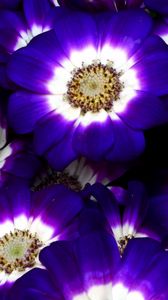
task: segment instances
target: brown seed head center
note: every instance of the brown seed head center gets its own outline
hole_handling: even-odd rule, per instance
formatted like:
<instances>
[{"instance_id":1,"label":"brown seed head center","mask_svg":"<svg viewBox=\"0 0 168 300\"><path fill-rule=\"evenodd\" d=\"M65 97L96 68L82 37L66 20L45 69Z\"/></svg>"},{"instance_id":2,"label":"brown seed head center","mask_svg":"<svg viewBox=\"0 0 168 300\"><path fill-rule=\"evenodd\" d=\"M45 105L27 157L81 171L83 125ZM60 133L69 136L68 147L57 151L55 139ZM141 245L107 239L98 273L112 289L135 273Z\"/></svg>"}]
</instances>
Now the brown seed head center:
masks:
<instances>
[{"instance_id":1,"label":"brown seed head center","mask_svg":"<svg viewBox=\"0 0 168 300\"><path fill-rule=\"evenodd\" d=\"M42 243L37 237L36 234L32 234L27 230L21 230L15 229L14 232L10 232L10 233L3 236L0 240L0 271L3 271L8 274L11 274L14 270L20 272L24 271L28 268L32 268L35 264L36 263L36 259L43 244Z\"/></svg>"},{"instance_id":2,"label":"brown seed head center","mask_svg":"<svg viewBox=\"0 0 168 300\"><path fill-rule=\"evenodd\" d=\"M77 108L80 107L83 114L89 111L93 112L97 112L103 109L107 111L112 110L113 102L118 100L121 92L123 88L123 84L120 79L122 72L117 72L112 66L111 62L105 65L99 62L95 62L91 64L78 69L73 73L73 77L67 85L67 92L65 96L64 94L64 99L68 101L72 106Z\"/></svg>"},{"instance_id":3,"label":"brown seed head center","mask_svg":"<svg viewBox=\"0 0 168 300\"><path fill-rule=\"evenodd\" d=\"M42 176L38 176L35 180L32 187L31 188L32 191L39 191L48 187L52 185L62 184L65 186L70 189L78 192L79 191L82 189L82 185L81 184L76 177L72 176L65 172L58 172L50 168L46 171L45 175L43 172Z\"/></svg>"}]
</instances>

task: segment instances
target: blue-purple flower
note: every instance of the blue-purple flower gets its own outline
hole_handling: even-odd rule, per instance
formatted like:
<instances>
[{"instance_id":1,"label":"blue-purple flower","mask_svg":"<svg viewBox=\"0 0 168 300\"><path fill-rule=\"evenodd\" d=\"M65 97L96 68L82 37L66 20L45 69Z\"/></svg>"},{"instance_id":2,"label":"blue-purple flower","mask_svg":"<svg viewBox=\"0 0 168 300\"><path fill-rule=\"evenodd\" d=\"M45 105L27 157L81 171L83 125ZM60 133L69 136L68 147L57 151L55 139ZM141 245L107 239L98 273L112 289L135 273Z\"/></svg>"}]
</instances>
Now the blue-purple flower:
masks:
<instances>
[{"instance_id":1,"label":"blue-purple flower","mask_svg":"<svg viewBox=\"0 0 168 300\"><path fill-rule=\"evenodd\" d=\"M12 284L15 280L31 269L37 266L42 267L41 263L39 261L39 254L41 250L52 242L64 239L71 239L75 234L75 229L73 225L73 220L81 210L83 207L83 201L79 194L66 188L62 185L50 187L44 190L37 192L30 192L29 188L23 180L14 178L5 187L1 188L0 195L0 293L3 292L5 287Z\"/></svg>"},{"instance_id":2,"label":"blue-purple flower","mask_svg":"<svg viewBox=\"0 0 168 300\"><path fill-rule=\"evenodd\" d=\"M11 88L12 86L9 82L6 77L6 64L11 54L18 49L26 46L30 42L33 37L46 31L51 29L54 23L58 16L55 12L54 7L49 0L23 0L22 3L23 8L20 12L19 10L13 11L5 9L0 9L0 74L1 72L0 80L0 85L6 88ZM7 6L3 8L8 8Z\"/></svg>"},{"instance_id":3,"label":"blue-purple flower","mask_svg":"<svg viewBox=\"0 0 168 300\"><path fill-rule=\"evenodd\" d=\"M36 269L28 273L19 280L16 283L9 299L14 299L14 295L19 300L32 300L36 299L45 300L53 299L66 300L102 300L106 299L123 300L146 300L151 299L153 300L162 299L166 300L168 296L167 286L168 266L168 253L162 249L159 243L148 238L132 240L129 244L122 258L120 258L117 246L112 236L107 235L103 232L97 232L95 231L77 240L73 245L69 243L61 242L57 244L53 243L50 247L44 249L40 256L40 260L46 268L45 270Z\"/></svg>"},{"instance_id":4,"label":"blue-purple flower","mask_svg":"<svg viewBox=\"0 0 168 300\"><path fill-rule=\"evenodd\" d=\"M118 245L121 255L123 254L127 246L132 239L141 237L139 238L149 237L156 240L162 242L167 233L168 228L167 217L168 206L167 205L167 195L163 196L152 197L152 198L147 195L147 191L142 183L137 181L133 181L128 183L128 188L124 189L120 187L112 187L107 189L102 185L98 183L94 185L90 188L90 192L96 201L97 199L99 207L106 218L109 225L108 231L114 236Z\"/></svg>"},{"instance_id":5,"label":"blue-purple flower","mask_svg":"<svg viewBox=\"0 0 168 300\"><path fill-rule=\"evenodd\" d=\"M51 164L58 157L63 167L77 157L81 155L94 160L105 158L114 162L128 161L138 156L143 152L145 144L143 130L168 121L167 102L158 98L168 92L167 66L168 62L168 49L164 42L158 37L150 35L152 24L151 18L144 11L133 10L120 12L116 14L93 16L81 13L67 13L58 20L55 29L38 36L31 41L28 46L19 50L13 54L8 67L8 76L18 87L17 91L11 97L9 103L9 119L16 133L25 133L34 132L34 143L36 151L39 155L44 155Z\"/></svg>"}]
</instances>

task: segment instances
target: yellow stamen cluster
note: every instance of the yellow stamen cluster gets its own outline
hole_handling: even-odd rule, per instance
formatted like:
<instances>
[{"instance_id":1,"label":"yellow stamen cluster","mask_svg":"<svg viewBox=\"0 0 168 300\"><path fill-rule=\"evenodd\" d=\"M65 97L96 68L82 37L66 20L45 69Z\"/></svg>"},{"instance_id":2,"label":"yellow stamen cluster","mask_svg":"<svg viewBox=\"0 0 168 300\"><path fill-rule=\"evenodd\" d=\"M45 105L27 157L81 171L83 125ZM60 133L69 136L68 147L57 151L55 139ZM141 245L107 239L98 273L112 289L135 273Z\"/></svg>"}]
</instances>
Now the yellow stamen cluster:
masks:
<instances>
[{"instance_id":1,"label":"yellow stamen cluster","mask_svg":"<svg viewBox=\"0 0 168 300\"><path fill-rule=\"evenodd\" d=\"M63 99L70 101L68 102L74 107L80 107L83 114L89 111L93 112L97 112L103 109L107 111L112 110L113 102L118 100L121 92L123 88L123 84L120 79L122 72L118 72L112 67L112 63L110 61L108 64L104 65L98 61L86 66L84 66L76 70L73 74L72 80L68 83L67 88L67 92Z\"/></svg>"},{"instance_id":2,"label":"yellow stamen cluster","mask_svg":"<svg viewBox=\"0 0 168 300\"><path fill-rule=\"evenodd\" d=\"M122 256L127 245L130 239L131 240L133 237L133 235L130 235L130 234L126 236L120 238L117 243L118 243L118 247L120 252L121 257Z\"/></svg>"},{"instance_id":3,"label":"yellow stamen cluster","mask_svg":"<svg viewBox=\"0 0 168 300\"><path fill-rule=\"evenodd\" d=\"M37 256L38 256L40 248L42 247L42 242L37 238L36 234L32 234L27 230L21 230L15 229L14 232L10 232L9 234L5 234L0 240L0 272L3 271L8 274L10 274L14 271L16 271L20 272L24 271L28 268L32 268L35 265Z\"/></svg>"}]
</instances>

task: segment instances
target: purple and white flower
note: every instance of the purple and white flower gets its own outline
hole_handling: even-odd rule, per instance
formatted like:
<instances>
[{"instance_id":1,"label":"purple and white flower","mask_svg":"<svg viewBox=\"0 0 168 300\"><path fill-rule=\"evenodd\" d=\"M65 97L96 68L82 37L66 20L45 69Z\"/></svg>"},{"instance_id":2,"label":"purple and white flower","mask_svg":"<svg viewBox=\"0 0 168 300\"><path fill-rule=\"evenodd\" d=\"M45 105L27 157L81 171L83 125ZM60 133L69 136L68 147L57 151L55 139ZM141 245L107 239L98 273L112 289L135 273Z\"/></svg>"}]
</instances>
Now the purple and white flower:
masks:
<instances>
[{"instance_id":1,"label":"purple and white flower","mask_svg":"<svg viewBox=\"0 0 168 300\"><path fill-rule=\"evenodd\" d=\"M28 186L23 180L19 180L15 178L7 185L3 188L1 188L0 199L0 291L3 291L6 286L11 284L18 278L33 268L37 267L44 268L39 261L39 254L41 250L52 242L73 237L73 220L83 207L83 201L80 196L76 193L67 189L62 185L50 187L42 191L31 193Z\"/></svg>"},{"instance_id":2,"label":"purple and white flower","mask_svg":"<svg viewBox=\"0 0 168 300\"><path fill-rule=\"evenodd\" d=\"M69 163L80 155L95 160L105 158L114 162L129 161L142 153L145 146L143 130L168 121L167 102L158 98L168 92L167 66L168 62L168 49L159 37L151 36L152 22L150 17L142 11L136 10L130 10L108 15L100 15L96 17L84 13L72 12L59 19L54 30L49 31L33 39L27 47L19 50L12 55L8 68L9 77L18 87L17 91L11 97L9 103L9 117L14 130L18 133L25 133L34 132L34 141L36 152L40 155L44 155L51 164L54 159L59 156L60 164Z\"/></svg>"},{"instance_id":3,"label":"purple and white flower","mask_svg":"<svg viewBox=\"0 0 168 300\"><path fill-rule=\"evenodd\" d=\"M57 19L59 17L55 11L54 6L49 0L23 0L22 3L23 9L20 11L12 11L5 9L0 9L0 54L0 74L1 72L0 81L2 87L8 88L12 88L12 85L8 81L6 77L6 65L8 61L11 54L18 49L26 46L32 39L34 37L52 28L56 18ZM8 8L7 6L3 8Z\"/></svg>"},{"instance_id":4,"label":"purple and white flower","mask_svg":"<svg viewBox=\"0 0 168 300\"><path fill-rule=\"evenodd\" d=\"M167 233L168 228L167 219L167 210L168 212L167 199L168 199L167 195L164 196L150 197L147 195L147 191L142 183L137 181L133 181L128 183L128 188L124 189L120 187L112 187L108 189L102 185L97 183L90 188L91 195L98 201L99 207L103 213L109 225L108 233L110 231L115 238L121 254L122 256L130 240L136 238L140 238L149 237L159 241L161 243Z\"/></svg>"},{"instance_id":5,"label":"purple and white flower","mask_svg":"<svg viewBox=\"0 0 168 300\"><path fill-rule=\"evenodd\" d=\"M19 280L16 283L9 299L13 300L16 295L18 300L32 300L36 299L45 300L53 299L66 300L102 300L106 299L123 300L145 300L154 299L152 300L162 299L166 300L168 295L167 287L168 265L168 253L163 250L158 242L147 238L132 240L129 244L122 258L120 258L116 243L113 237L102 232L95 231L77 240L73 246L68 243L59 242L56 246L55 242L49 247L43 250L40 256L40 259L46 269L45 270L35 269L28 273Z\"/></svg>"}]
</instances>

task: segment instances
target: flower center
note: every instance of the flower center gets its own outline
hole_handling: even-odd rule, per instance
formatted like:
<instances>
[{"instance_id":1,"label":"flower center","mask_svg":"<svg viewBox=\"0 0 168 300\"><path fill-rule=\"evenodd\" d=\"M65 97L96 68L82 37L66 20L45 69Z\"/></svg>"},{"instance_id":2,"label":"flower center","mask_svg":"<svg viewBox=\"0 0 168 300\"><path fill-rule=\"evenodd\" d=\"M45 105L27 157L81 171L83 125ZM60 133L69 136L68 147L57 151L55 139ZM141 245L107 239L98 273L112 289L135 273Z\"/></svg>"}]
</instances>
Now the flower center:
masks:
<instances>
[{"instance_id":1,"label":"flower center","mask_svg":"<svg viewBox=\"0 0 168 300\"><path fill-rule=\"evenodd\" d=\"M122 256L127 245L130 239L131 240L133 237L133 235L129 234L129 235L122 237L117 241L119 242L117 242L120 253L121 257Z\"/></svg>"},{"instance_id":2,"label":"flower center","mask_svg":"<svg viewBox=\"0 0 168 300\"><path fill-rule=\"evenodd\" d=\"M80 68L73 72L73 76L71 80L67 85L67 92L65 96L64 94L64 99L68 101L72 106L77 108L80 107L83 114L89 111L96 113L102 109L108 111L112 110L113 102L118 100L121 92L124 86L120 79L122 72L118 72L113 68L113 64L109 61L105 66L99 61L95 61L95 62L87 66Z\"/></svg>"},{"instance_id":3,"label":"flower center","mask_svg":"<svg viewBox=\"0 0 168 300\"><path fill-rule=\"evenodd\" d=\"M14 232L10 232L10 234L7 234L3 236L0 240L0 271L4 271L5 273L10 274L15 270L20 272L24 271L28 268L32 268L35 264L36 263L36 259L43 244L42 243L37 237L36 234L32 234L27 230L21 230L15 229Z\"/></svg>"},{"instance_id":4,"label":"flower center","mask_svg":"<svg viewBox=\"0 0 168 300\"><path fill-rule=\"evenodd\" d=\"M58 172L49 168L46 173L36 178L31 188L32 191L39 191L48 187L49 186L58 184L62 184L70 189L78 192L79 191L82 189L82 186L78 180L77 177L72 176L65 172Z\"/></svg>"}]
</instances>

